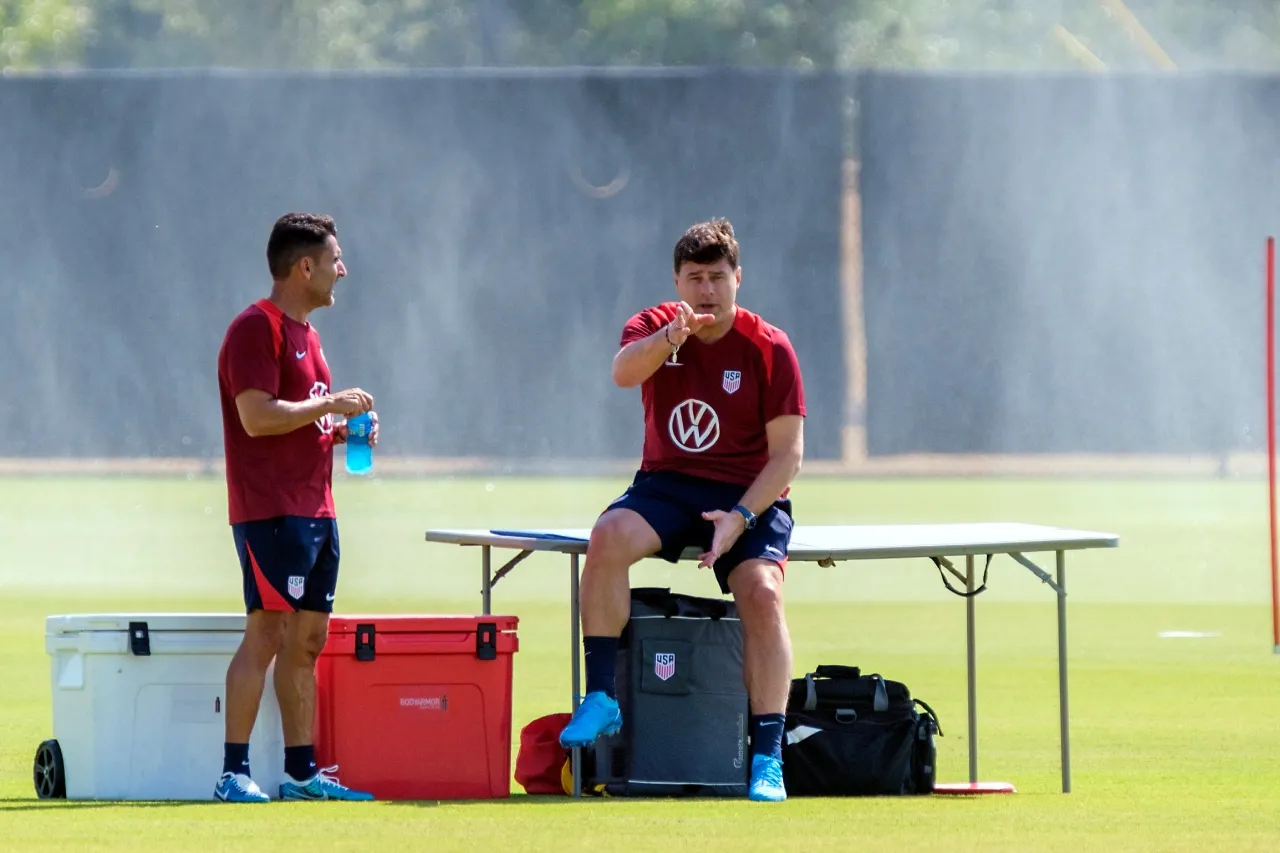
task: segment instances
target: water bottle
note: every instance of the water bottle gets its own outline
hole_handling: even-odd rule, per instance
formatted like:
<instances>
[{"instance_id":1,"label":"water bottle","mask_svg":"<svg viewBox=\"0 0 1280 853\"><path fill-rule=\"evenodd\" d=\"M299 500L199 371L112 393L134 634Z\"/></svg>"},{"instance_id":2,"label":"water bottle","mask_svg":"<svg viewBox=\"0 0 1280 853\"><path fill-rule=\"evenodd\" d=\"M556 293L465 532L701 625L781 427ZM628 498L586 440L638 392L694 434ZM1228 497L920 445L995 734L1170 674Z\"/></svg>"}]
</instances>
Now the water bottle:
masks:
<instances>
[{"instance_id":1,"label":"water bottle","mask_svg":"<svg viewBox=\"0 0 1280 853\"><path fill-rule=\"evenodd\" d=\"M372 449L368 443L373 421L369 413L365 413L347 420L348 434L346 445L346 453L345 466L348 473L356 475L366 475L372 471Z\"/></svg>"}]
</instances>

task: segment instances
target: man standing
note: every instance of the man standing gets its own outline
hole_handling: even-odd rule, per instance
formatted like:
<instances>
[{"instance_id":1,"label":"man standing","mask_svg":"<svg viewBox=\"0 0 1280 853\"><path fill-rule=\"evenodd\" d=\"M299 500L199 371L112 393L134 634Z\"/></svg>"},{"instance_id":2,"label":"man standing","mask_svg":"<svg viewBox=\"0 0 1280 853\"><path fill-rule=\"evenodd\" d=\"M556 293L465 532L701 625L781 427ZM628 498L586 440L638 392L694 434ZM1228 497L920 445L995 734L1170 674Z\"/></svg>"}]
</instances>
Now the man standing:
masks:
<instances>
[{"instance_id":1,"label":"man standing","mask_svg":"<svg viewBox=\"0 0 1280 853\"><path fill-rule=\"evenodd\" d=\"M348 417L371 411L374 399L358 387L331 394L331 377L317 330L306 321L312 310L333 305L336 282L346 275L332 217L290 212L276 221L268 241L267 258L273 284L270 296L249 306L231 322L218 356L218 373L223 421L230 522L242 569L247 620L244 638L227 671L225 766L215 788L216 799L231 802L269 802L250 775L249 744L270 663L275 660L274 685L280 706L285 744L285 779L278 794L285 800L372 799L371 795L345 788L327 771L317 771L313 742L316 660L325 645L338 574L339 543L332 489L333 445L345 441L346 425L335 421L335 415ZM376 420L370 444L376 443Z\"/></svg>"},{"instance_id":2,"label":"man standing","mask_svg":"<svg viewBox=\"0 0 1280 853\"><path fill-rule=\"evenodd\" d=\"M741 280L738 245L730 222L720 219L692 226L674 246L674 281L680 300L644 310L627 321L613 365L613 380L621 387L641 386L645 421L643 460L631 486L599 517L591 533L581 581L581 607L587 677L586 696L559 738L564 747L584 747L623 725L614 690L615 653L630 610L629 566L654 554L674 563L689 544L704 549L699 566L713 568L722 592L733 594L744 630L744 666L751 713L751 800L784 801L781 742L791 676L791 648L784 615L782 584L793 522L788 494L803 457L804 397L799 363L787 335L735 303Z\"/></svg>"}]
</instances>

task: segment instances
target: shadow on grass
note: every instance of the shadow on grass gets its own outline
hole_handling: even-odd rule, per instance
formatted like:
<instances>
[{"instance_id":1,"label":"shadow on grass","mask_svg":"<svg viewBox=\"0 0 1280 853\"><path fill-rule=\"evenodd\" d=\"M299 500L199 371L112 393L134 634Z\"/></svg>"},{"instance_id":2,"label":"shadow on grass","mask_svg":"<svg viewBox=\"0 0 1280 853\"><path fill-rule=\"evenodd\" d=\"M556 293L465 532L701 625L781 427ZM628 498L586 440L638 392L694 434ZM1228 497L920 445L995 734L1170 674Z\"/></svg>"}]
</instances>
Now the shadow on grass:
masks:
<instances>
[{"instance_id":1,"label":"shadow on grass","mask_svg":"<svg viewBox=\"0 0 1280 853\"><path fill-rule=\"evenodd\" d=\"M369 805L373 807L437 808L444 806L533 807L553 808L558 807L582 807L587 803L608 802L636 806L652 806L655 801L726 803L746 802L746 798L699 798L611 797L583 796L580 801L564 795L531 795L514 793L508 798L405 800L381 800ZM24 811L104 809L112 808L163 809L178 807L213 807L226 805L215 801L187 801L75 800L57 799L41 800L36 798L0 797L0 813Z\"/></svg>"},{"instance_id":2,"label":"shadow on grass","mask_svg":"<svg viewBox=\"0 0 1280 853\"><path fill-rule=\"evenodd\" d=\"M164 801L88 800L47 799L43 800L33 797L24 798L14 797L0 797L0 812L9 812L47 810L121 808L139 808L146 809L191 806L205 806L224 805L213 800L205 801L188 801L184 800Z\"/></svg>"},{"instance_id":3,"label":"shadow on grass","mask_svg":"<svg viewBox=\"0 0 1280 853\"><path fill-rule=\"evenodd\" d=\"M509 798L495 799L438 800L420 801L409 800L383 801L384 805L406 807L465 806L494 806L513 807L528 806L557 807L583 807L587 804L605 802L631 805L636 807L651 806L656 803L746 803L748 798L710 797L631 797L585 795L579 800L563 795L530 795L513 793Z\"/></svg>"},{"instance_id":4,"label":"shadow on grass","mask_svg":"<svg viewBox=\"0 0 1280 853\"><path fill-rule=\"evenodd\" d=\"M513 794L506 798L449 799L429 800L387 800L382 803L390 806L423 808L445 806L502 806L506 807L529 806L548 806L572 804L572 799L566 796Z\"/></svg>"},{"instance_id":5,"label":"shadow on grass","mask_svg":"<svg viewBox=\"0 0 1280 853\"><path fill-rule=\"evenodd\" d=\"M21 811L107 809L114 808L149 809L164 809L178 807L213 807L227 805L212 799L207 801L179 800L90 800L40 799L33 797L0 797L0 813ZM521 794L502 799L446 800L383 800L370 804L376 806L410 806L422 808L456 805L493 805L504 804L521 805L544 804L568 804L573 801L568 797L542 796L532 797ZM273 800L273 804L283 804L283 801Z\"/></svg>"}]
</instances>

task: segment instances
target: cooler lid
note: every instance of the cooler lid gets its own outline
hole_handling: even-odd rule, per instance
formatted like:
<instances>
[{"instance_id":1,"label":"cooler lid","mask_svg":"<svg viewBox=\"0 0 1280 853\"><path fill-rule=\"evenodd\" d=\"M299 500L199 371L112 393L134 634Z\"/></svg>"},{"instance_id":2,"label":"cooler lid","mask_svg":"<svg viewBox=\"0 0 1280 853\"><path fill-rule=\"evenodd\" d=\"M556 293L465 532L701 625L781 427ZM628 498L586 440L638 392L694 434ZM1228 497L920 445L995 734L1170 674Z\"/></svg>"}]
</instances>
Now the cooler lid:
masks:
<instances>
[{"instance_id":1,"label":"cooler lid","mask_svg":"<svg viewBox=\"0 0 1280 853\"><path fill-rule=\"evenodd\" d=\"M46 633L50 635L92 632L127 632L131 622L145 622L150 633L174 631L191 632L220 632L243 633L246 621L244 613L117 613L113 614L78 614L54 615L46 617Z\"/></svg>"},{"instance_id":2,"label":"cooler lid","mask_svg":"<svg viewBox=\"0 0 1280 853\"><path fill-rule=\"evenodd\" d=\"M383 614L334 616L329 619L329 635L355 634L358 625L373 624L378 634L410 633L415 634L477 632L479 623L494 624L499 632L517 630L518 617L502 615L459 615L455 614L435 615Z\"/></svg>"}]
</instances>

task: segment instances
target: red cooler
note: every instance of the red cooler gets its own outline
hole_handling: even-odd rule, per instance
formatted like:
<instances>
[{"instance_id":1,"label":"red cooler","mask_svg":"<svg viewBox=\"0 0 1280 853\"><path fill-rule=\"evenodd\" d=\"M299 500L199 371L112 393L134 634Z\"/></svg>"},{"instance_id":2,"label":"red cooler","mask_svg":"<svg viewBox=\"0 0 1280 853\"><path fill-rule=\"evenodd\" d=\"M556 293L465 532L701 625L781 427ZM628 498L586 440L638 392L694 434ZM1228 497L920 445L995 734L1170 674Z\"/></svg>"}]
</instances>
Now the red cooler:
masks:
<instances>
[{"instance_id":1,"label":"red cooler","mask_svg":"<svg viewBox=\"0 0 1280 853\"><path fill-rule=\"evenodd\" d=\"M316 751L321 766L338 765L337 777L345 785L386 800L506 798L510 793L513 654L518 650L517 616L418 616L332 616L327 643L317 663Z\"/></svg>"}]
</instances>

